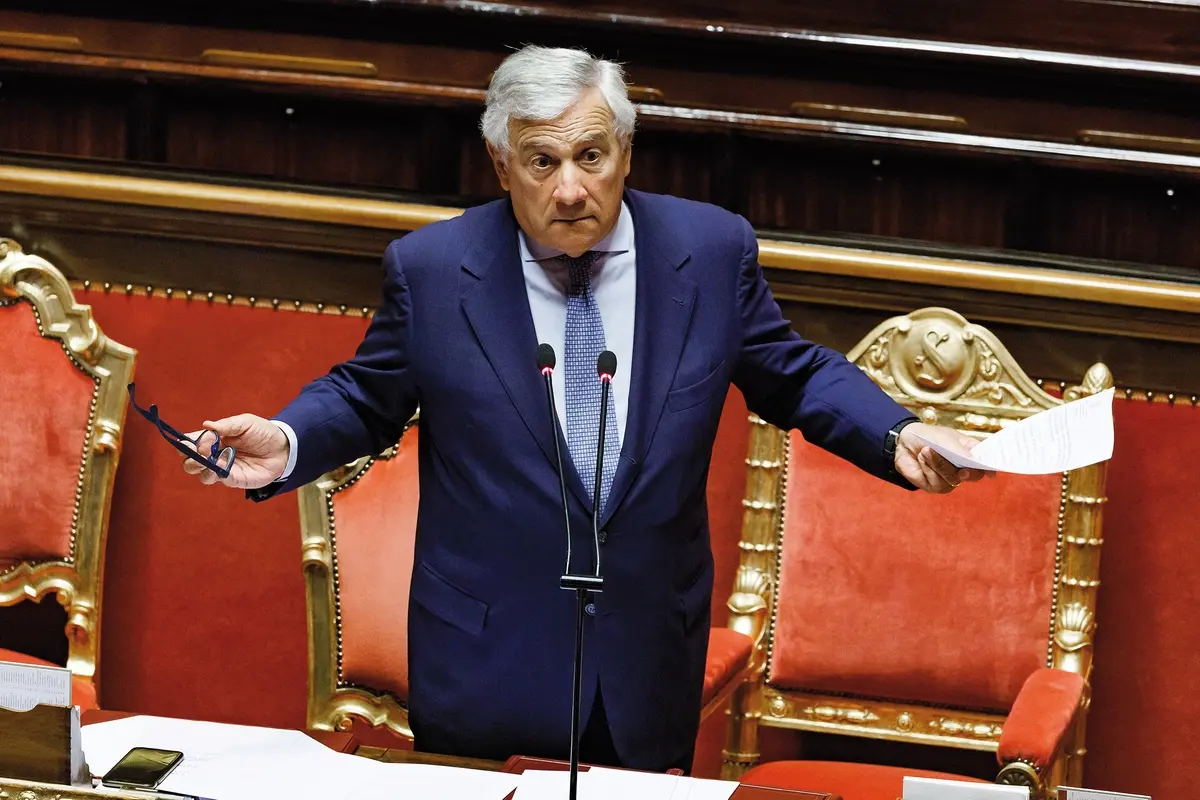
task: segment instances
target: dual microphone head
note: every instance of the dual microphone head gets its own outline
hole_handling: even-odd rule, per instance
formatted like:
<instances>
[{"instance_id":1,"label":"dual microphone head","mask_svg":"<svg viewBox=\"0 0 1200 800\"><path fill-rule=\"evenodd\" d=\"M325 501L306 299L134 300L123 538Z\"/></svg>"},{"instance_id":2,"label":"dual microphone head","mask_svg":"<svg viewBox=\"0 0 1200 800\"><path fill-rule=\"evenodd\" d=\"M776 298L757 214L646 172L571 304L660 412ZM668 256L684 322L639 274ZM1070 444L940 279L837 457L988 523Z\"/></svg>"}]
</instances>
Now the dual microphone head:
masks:
<instances>
[{"instance_id":1,"label":"dual microphone head","mask_svg":"<svg viewBox=\"0 0 1200 800\"><path fill-rule=\"evenodd\" d=\"M597 372L600 380L604 382L611 382L617 367L616 355L607 349L599 354L597 361ZM545 342L537 347L537 364L539 369L544 376L552 374L556 364L556 355L553 347Z\"/></svg>"},{"instance_id":2,"label":"dual microphone head","mask_svg":"<svg viewBox=\"0 0 1200 800\"><path fill-rule=\"evenodd\" d=\"M617 373L617 355L611 350L606 350L596 357L596 373L604 383L611 383L613 375ZM554 358L554 348L542 341L538 346L538 368L542 375L551 375L554 371L554 366L558 362Z\"/></svg>"}]
</instances>

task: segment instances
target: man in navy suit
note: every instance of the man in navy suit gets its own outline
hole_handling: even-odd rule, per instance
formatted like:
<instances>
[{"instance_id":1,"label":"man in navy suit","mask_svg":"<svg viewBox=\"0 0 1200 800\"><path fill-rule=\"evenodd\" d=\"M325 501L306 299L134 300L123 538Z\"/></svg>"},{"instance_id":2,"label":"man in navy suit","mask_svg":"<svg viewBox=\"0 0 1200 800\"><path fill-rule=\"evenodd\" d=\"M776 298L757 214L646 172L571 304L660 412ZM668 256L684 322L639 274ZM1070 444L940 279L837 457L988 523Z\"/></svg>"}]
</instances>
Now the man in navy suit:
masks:
<instances>
[{"instance_id":1,"label":"man in navy suit","mask_svg":"<svg viewBox=\"0 0 1200 800\"><path fill-rule=\"evenodd\" d=\"M239 451L227 484L260 499L301 486L334 467L393 445L406 421L420 408L420 501L414 571L409 612L411 720L418 749L471 756L568 755L576 598L559 587L565 556L562 498L556 464L556 436L563 454L576 573L592 569L591 514L600 391L611 391L602 483L600 550L605 589L586 606L582 760L654 770L689 768L699 720L713 581L705 487L712 447L729 384L737 385L752 410L780 428L799 428L808 439L888 482L943 493L983 473L958 470L916 440L914 433L964 451L974 443L950 430L919 424L841 355L797 337L779 311L757 262L756 236L745 219L714 206L626 189L635 116L620 67L580 51L529 47L510 56L494 74L481 127L506 197L409 234L387 248L382 301L356 356L310 384L272 420L247 414L204 423ZM536 358L539 342L555 348L557 415L551 415ZM610 389L602 389L594 365L602 349L615 353L618 365ZM191 460L184 467L210 484L218 477Z\"/></svg>"}]
</instances>

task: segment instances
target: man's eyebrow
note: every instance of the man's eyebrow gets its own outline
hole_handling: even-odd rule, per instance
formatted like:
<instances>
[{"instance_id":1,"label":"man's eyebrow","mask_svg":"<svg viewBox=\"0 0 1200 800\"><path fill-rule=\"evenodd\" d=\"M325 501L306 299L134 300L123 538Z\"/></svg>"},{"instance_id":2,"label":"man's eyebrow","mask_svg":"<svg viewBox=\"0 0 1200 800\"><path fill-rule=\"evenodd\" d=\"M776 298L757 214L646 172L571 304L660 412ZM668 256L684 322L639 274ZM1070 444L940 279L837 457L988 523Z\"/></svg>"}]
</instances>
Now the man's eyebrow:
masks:
<instances>
[{"instance_id":1,"label":"man's eyebrow","mask_svg":"<svg viewBox=\"0 0 1200 800\"><path fill-rule=\"evenodd\" d=\"M593 144L606 141L608 137L605 132L599 131L593 131L581 137L572 144L576 147L582 145Z\"/></svg>"},{"instance_id":2,"label":"man's eyebrow","mask_svg":"<svg viewBox=\"0 0 1200 800\"><path fill-rule=\"evenodd\" d=\"M523 143L519 149L524 152L535 150L540 150L544 149L549 150L555 149L557 142L547 137L535 137Z\"/></svg>"},{"instance_id":3,"label":"man's eyebrow","mask_svg":"<svg viewBox=\"0 0 1200 800\"><path fill-rule=\"evenodd\" d=\"M519 148L522 153L534 150L555 150L562 142L545 136L536 136L523 143ZM607 137L606 133L601 131L595 131L586 134L569 143L572 149L587 145L592 145L606 141Z\"/></svg>"}]
</instances>

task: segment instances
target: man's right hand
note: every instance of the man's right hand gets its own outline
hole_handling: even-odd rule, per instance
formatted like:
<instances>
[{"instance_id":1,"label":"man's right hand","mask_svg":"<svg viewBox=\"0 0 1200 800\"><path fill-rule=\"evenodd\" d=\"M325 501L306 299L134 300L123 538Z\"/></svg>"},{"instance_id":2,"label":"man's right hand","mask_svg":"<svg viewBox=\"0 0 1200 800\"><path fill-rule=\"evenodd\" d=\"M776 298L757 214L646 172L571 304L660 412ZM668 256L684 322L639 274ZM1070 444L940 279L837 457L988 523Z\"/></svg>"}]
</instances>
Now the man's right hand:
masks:
<instances>
[{"instance_id":1,"label":"man's right hand","mask_svg":"<svg viewBox=\"0 0 1200 800\"><path fill-rule=\"evenodd\" d=\"M288 461L290 447L287 437L279 426L268 420L251 414L242 414L215 421L205 421L203 434L199 441L199 452L207 456L213 442L213 432L219 435L222 447L231 446L237 451L228 477L223 479L202 464L190 458L184 459L183 468L186 473L199 476L202 483L211 484L219 482L231 488L254 489L266 486L282 476ZM188 434L193 439L202 432L198 431Z\"/></svg>"}]
</instances>

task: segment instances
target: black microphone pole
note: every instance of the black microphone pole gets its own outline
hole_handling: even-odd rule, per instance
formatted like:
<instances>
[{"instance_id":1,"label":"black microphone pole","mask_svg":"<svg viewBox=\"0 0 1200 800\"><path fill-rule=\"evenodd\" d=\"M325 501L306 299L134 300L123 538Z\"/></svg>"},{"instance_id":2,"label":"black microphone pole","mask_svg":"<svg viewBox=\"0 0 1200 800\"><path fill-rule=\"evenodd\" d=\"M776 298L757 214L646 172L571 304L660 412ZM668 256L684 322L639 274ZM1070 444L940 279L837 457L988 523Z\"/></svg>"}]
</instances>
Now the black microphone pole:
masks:
<instances>
[{"instance_id":1,"label":"black microphone pole","mask_svg":"<svg viewBox=\"0 0 1200 800\"><path fill-rule=\"evenodd\" d=\"M556 359L553 347L546 343L541 343L537 350L537 361L538 367L544 378L548 406L553 425L552 433L554 442L563 511L566 536L566 565L563 573L570 573L572 540L570 529L570 519L565 475L562 465L560 439L559 435L560 425L554 398L552 377Z\"/></svg>"}]
</instances>

